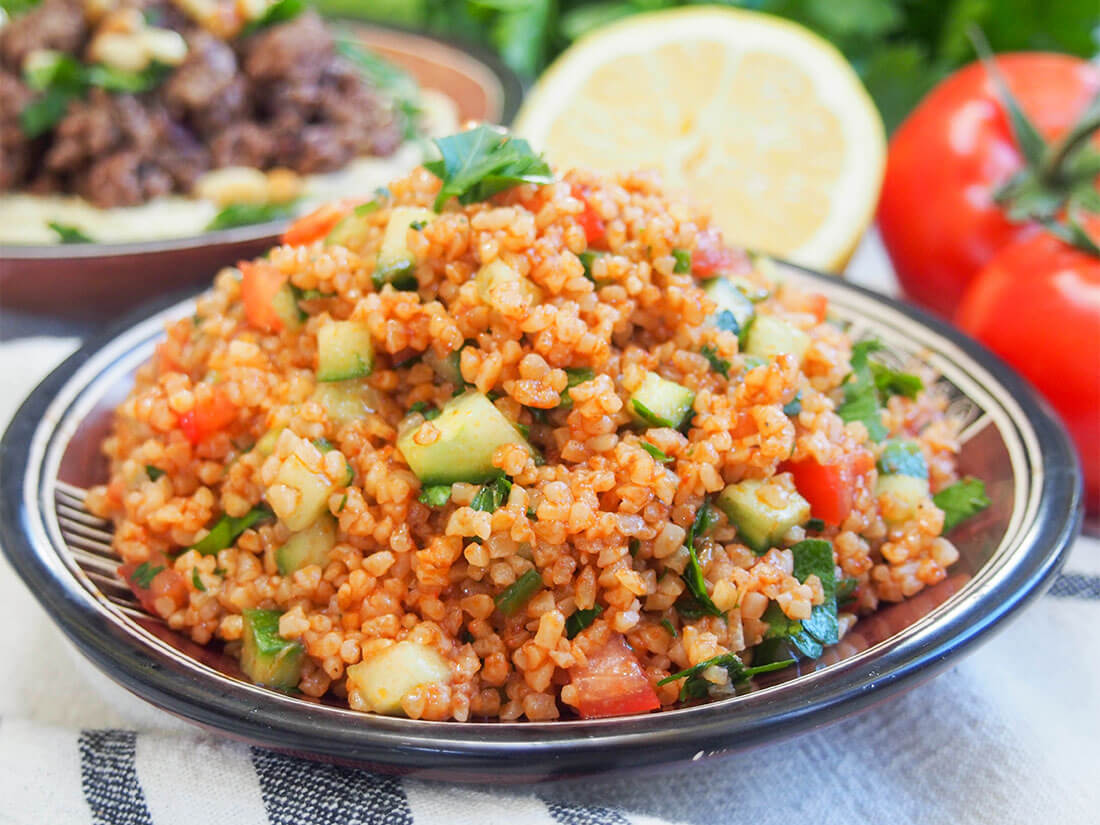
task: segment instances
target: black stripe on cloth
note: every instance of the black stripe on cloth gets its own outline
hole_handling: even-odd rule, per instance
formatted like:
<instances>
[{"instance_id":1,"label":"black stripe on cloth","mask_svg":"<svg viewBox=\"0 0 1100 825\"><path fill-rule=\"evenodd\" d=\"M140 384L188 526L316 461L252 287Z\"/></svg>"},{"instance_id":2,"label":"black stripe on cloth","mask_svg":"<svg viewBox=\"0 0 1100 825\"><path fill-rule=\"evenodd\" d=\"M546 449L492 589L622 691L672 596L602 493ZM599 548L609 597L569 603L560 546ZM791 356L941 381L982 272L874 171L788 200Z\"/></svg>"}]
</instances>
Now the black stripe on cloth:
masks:
<instances>
[{"instance_id":1,"label":"black stripe on cloth","mask_svg":"<svg viewBox=\"0 0 1100 825\"><path fill-rule=\"evenodd\" d=\"M251 754L270 825L413 825L412 813L399 780L393 777L383 776L356 769L308 761L258 748L251 748Z\"/></svg>"},{"instance_id":2,"label":"black stripe on cloth","mask_svg":"<svg viewBox=\"0 0 1100 825\"><path fill-rule=\"evenodd\" d=\"M556 802L546 802L548 809L555 822L561 825L630 825L629 821L618 811L601 807L575 806L564 805Z\"/></svg>"},{"instance_id":3,"label":"black stripe on cloth","mask_svg":"<svg viewBox=\"0 0 1100 825\"><path fill-rule=\"evenodd\" d=\"M81 766L82 789L92 814L92 821L97 825L152 825L152 819L136 772L135 761L136 732L124 730L86 730L81 732L78 741Z\"/></svg>"},{"instance_id":4,"label":"black stripe on cloth","mask_svg":"<svg viewBox=\"0 0 1100 825\"><path fill-rule=\"evenodd\" d=\"M1051 587L1049 594L1056 597L1100 600L1100 576L1095 576L1080 574L1069 573L1059 575Z\"/></svg>"}]
</instances>

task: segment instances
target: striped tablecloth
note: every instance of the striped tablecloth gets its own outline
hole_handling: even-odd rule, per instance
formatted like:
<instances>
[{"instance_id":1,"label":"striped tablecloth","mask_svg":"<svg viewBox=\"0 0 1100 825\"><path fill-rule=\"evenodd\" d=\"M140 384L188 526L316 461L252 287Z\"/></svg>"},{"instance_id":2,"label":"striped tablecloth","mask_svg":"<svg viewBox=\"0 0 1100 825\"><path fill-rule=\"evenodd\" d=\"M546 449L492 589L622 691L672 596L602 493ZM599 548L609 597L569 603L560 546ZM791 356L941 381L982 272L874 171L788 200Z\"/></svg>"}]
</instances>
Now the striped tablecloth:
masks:
<instances>
[{"instance_id":1,"label":"striped tablecloth","mask_svg":"<svg viewBox=\"0 0 1100 825\"><path fill-rule=\"evenodd\" d=\"M598 777L526 787L478 789L387 777L283 756L205 734L149 706L114 685L74 653L4 561L0 561L0 651L0 821L33 825L108 823L112 825L372 825L376 823L510 825L625 825L629 823L834 823L1044 823L1074 825L1097 822L1100 805L1100 540L1081 538L1052 590L984 647L937 679L859 716L801 736L721 760L673 766L641 776ZM44 337L0 343L0 423L5 423L33 384L77 344L73 339ZM885 271L871 246L856 260L855 271Z\"/></svg>"}]
</instances>

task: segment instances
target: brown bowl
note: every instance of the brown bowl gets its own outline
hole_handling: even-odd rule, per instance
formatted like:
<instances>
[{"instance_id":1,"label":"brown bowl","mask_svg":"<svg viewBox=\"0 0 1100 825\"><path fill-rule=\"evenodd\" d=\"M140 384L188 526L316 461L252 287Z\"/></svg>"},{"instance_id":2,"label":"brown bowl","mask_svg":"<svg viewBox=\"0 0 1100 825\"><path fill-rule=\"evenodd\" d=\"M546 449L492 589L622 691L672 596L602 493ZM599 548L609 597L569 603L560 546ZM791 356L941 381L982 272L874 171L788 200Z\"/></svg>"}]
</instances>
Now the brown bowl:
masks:
<instances>
[{"instance_id":1,"label":"brown bowl","mask_svg":"<svg viewBox=\"0 0 1100 825\"><path fill-rule=\"evenodd\" d=\"M273 245L285 226L285 220L207 233L200 236L131 243L17 246L10 245L0 251L0 307L75 319L103 319L113 317L154 297L193 284L208 282L211 272L242 259L254 257ZM518 108L524 90L515 74L490 55L429 36L385 27L340 21L341 31L353 33L370 49L410 72L422 87L444 93L456 103L460 123L469 120L509 123Z\"/></svg>"}]
</instances>

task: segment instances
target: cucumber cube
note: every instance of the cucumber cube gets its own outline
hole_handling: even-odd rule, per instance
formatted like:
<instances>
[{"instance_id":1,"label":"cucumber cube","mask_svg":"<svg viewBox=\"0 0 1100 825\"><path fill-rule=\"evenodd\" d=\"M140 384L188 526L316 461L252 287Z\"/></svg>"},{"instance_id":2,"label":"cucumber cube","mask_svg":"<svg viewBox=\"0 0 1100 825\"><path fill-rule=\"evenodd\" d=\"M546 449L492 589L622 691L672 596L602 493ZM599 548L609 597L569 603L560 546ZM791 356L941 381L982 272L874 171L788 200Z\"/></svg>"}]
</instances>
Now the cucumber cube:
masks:
<instances>
[{"instance_id":1,"label":"cucumber cube","mask_svg":"<svg viewBox=\"0 0 1100 825\"><path fill-rule=\"evenodd\" d=\"M267 431L256 443L253 449L260 455L266 457L272 455L279 437L283 428L277 428Z\"/></svg>"},{"instance_id":2,"label":"cucumber cube","mask_svg":"<svg viewBox=\"0 0 1100 825\"><path fill-rule=\"evenodd\" d=\"M755 307L745 293L725 277L718 277L706 281L702 289L716 305L716 311L708 320L707 324L740 335L747 330L748 323L755 315Z\"/></svg>"},{"instance_id":3,"label":"cucumber cube","mask_svg":"<svg viewBox=\"0 0 1100 825\"><path fill-rule=\"evenodd\" d=\"M300 642L283 639L278 632L280 612L275 610L247 609L243 611L243 640L240 664L242 670L254 683L281 690L296 688L300 680L304 649Z\"/></svg>"},{"instance_id":4,"label":"cucumber cube","mask_svg":"<svg viewBox=\"0 0 1100 825\"><path fill-rule=\"evenodd\" d=\"M360 205L338 222L325 238L324 246L339 245L351 248L357 248L365 242L370 223L368 216L380 208L380 204L376 201L371 201Z\"/></svg>"},{"instance_id":5,"label":"cucumber cube","mask_svg":"<svg viewBox=\"0 0 1100 825\"><path fill-rule=\"evenodd\" d=\"M542 297L542 291L528 279L501 260L497 259L480 268L475 281L480 300L498 310L500 290L511 284L517 285L527 306L539 303Z\"/></svg>"},{"instance_id":6,"label":"cucumber cube","mask_svg":"<svg viewBox=\"0 0 1100 825\"><path fill-rule=\"evenodd\" d=\"M639 388L631 396L632 414L637 421L653 427L668 427L679 429L691 416L695 393L679 384L665 379L653 372L648 372Z\"/></svg>"},{"instance_id":7,"label":"cucumber cube","mask_svg":"<svg viewBox=\"0 0 1100 825\"><path fill-rule=\"evenodd\" d=\"M879 501L880 511L885 521L892 525L904 523L914 517L921 502L929 496L930 491L928 479L910 475L898 474L887 474L878 476L875 488L875 495Z\"/></svg>"},{"instance_id":8,"label":"cucumber cube","mask_svg":"<svg viewBox=\"0 0 1100 825\"><path fill-rule=\"evenodd\" d=\"M878 472L883 475L901 475L924 479L928 479L928 467L920 446L916 441L896 439L886 443L877 463Z\"/></svg>"},{"instance_id":9,"label":"cucumber cube","mask_svg":"<svg viewBox=\"0 0 1100 825\"><path fill-rule=\"evenodd\" d=\"M532 452L532 448L509 420L482 393L471 391L449 401L442 409L439 416L429 422L416 421L398 434L397 448L424 486L451 484L458 482L485 483L503 474L491 461L497 448L507 444L517 444ZM415 437L425 422L438 430L439 436L429 444L418 444Z\"/></svg>"},{"instance_id":10,"label":"cucumber cube","mask_svg":"<svg viewBox=\"0 0 1100 825\"><path fill-rule=\"evenodd\" d=\"M336 520L330 515L324 512L313 524L302 531L293 534L287 542L276 550L275 557L277 567L281 575L288 575L299 569L311 565L325 566L328 562L329 554L336 541Z\"/></svg>"},{"instance_id":11,"label":"cucumber cube","mask_svg":"<svg viewBox=\"0 0 1100 825\"><path fill-rule=\"evenodd\" d=\"M460 351L453 352L444 357L439 357L430 346L423 355L423 360L445 381L459 387L464 384L460 367Z\"/></svg>"},{"instance_id":12,"label":"cucumber cube","mask_svg":"<svg viewBox=\"0 0 1100 825\"><path fill-rule=\"evenodd\" d=\"M423 684L436 683L449 684L452 680L452 672L448 661L435 650L424 645L408 641L403 641L386 648L364 661L347 668L348 689L357 691L371 712L389 715L404 715L401 705L402 698L415 688Z\"/></svg>"},{"instance_id":13,"label":"cucumber cube","mask_svg":"<svg viewBox=\"0 0 1100 825\"><path fill-rule=\"evenodd\" d=\"M299 307L295 293L289 283L284 283L272 298L272 307L282 322L284 329L294 331L300 329L308 315Z\"/></svg>"},{"instance_id":14,"label":"cucumber cube","mask_svg":"<svg viewBox=\"0 0 1100 825\"><path fill-rule=\"evenodd\" d=\"M393 207L385 230L381 247L377 257L373 278L375 285L379 288L388 282L398 289L415 289L416 285L415 271L416 261L407 244L407 234L413 223L429 223L436 217L435 213L425 207Z\"/></svg>"},{"instance_id":15,"label":"cucumber cube","mask_svg":"<svg viewBox=\"0 0 1100 825\"><path fill-rule=\"evenodd\" d=\"M766 358L770 358L785 353L793 355L800 364L811 342L809 335L803 331L774 316L761 315L756 317L749 327L745 342L745 353Z\"/></svg>"},{"instance_id":16,"label":"cucumber cube","mask_svg":"<svg viewBox=\"0 0 1100 825\"><path fill-rule=\"evenodd\" d=\"M342 381L367 376L372 371L374 358L370 333L365 323L353 321L331 321L322 326L318 333L318 362L317 377L318 381Z\"/></svg>"},{"instance_id":17,"label":"cucumber cube","mask_svg":"<svg viewBox=\"0 0 1100 825\"><path fill-rule=\"evenodd\" d=\"M805 524L811 516L810 504L799 494L773 480L747 479L726 487L717 499L717 505L726 515L732 525L736 527L745 544L760 556L779 544L785 534L794 526Z\"/></svg>"},{"instance_id":18,"label":"cucumber cube","mask_svg":"<svg viewBox=\"0 0 1100 825\"><path fill-rule=\"evenodd\" d=\"M378 401L374 390L365 383L357 380L344 381L318 384L310 398L318 402L324 409L329 419L339 425L344 425L363 418L378 408Z\"/></svg>"},{"instance_id":19,"label":"cucumber cube","mask_svg":"<svg viewBox=\"0 0 1100 825\"><path fill-rule=\"evenodd\" d=\"M303 531L328 511L328 498L337 488L325 474L312 472L297 456L291 455L283 462L274 482L286 485L298 493L297 504L288 512L281 512L272 504L276 514L292 532Z\"/></svg>"}]
</instances>

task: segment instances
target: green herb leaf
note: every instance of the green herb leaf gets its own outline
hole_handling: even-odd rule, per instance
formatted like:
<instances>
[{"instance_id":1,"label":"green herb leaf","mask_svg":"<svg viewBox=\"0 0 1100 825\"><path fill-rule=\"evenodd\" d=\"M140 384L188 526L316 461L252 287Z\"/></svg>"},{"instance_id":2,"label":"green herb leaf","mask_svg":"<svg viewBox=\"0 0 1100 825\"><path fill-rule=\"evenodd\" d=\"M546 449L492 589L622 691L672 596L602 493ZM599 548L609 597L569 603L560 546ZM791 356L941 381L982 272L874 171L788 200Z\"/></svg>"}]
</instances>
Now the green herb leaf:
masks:
<instances>
[{"instance_id":1,"label":"green herb leaf","mask_svg":"<svg viewBox=\"0 0 1100 825\"><path fill-rule=\"evenodd\" d=\"M645 441L639 441L639 446L652 456L656 460L661 463L668 463L673 461L674 459L666 454L659 448Z\"/></svg>"},{"instance_id":2,"label":"green herb leaf","mask_svg":"<svg viewBox=\"0 0 1100 825\"><path fill-rule=\"evenodd\" d=\"M922 379L916 375L894 370L886 365L873 361L869 364L880 399L884 404L891 395L899 395L914 400L924 388Z\"/></svg>"},{"instance_id":3,"label":"green herb leaf","mask_svg":"<svg viewBox=\"0 0 1100 825\"><path fill-rule=\"evenodd\" d=\"M538 571L532 568L526 571L523 575L496 597L495 602L498 609L505 615L511 615L527 603L530 599L542 586L542 579Z\"/></svg>"},{"instance_id":4,"label":"green herb leaf","mask_svg":"<svg viewBox=\"0 0 1100 825\"><path fill-rule=\"evenodd\" d=\"M595 375L594 371L589 368L566 368L567 380L567 387L561 394L561 402L559 406L565 408L570 408L574 404L569 392L572 388L593 379Z\"/></svg>"},{"instance_id":5,"label":"green herb leaf","mask_svg":"<svg viewBox=\"0 0 1100 825\"><path fill-rule=\"evenodd\" d=\"M55 232L59 236L61 243L65 244L80 243L90 243L94 241L80 229L74 226L50 221L48 224L49 228Z\"/></svg>"},{"instance_id":6,"label":"green herb leaf","mask_svg":"<svg viewBox=\"0 0 1100 825\"><path fill-rule=\"evenodd\" d=\"M294 211L293 203L271 204L257 204L239 203L229 205L222 208L207 225L206 231L215 231L244 226L270 222L283 219L292 215Z\"/></svg>"},{"instance_id":7,"label":"green herb leaf","mask_svg":"<svg viewBox=\"0 0 1100 825\"><path fill-rule=\"evenodd\" d=\"M720 519L710 506L708 499L704 499L686 536L684 546L689 550L689 562L681 576L687 587L687 592L678 599L675 606L682 615L697 618L702 615L725 616L724 612L717 607L707 592L705 578L694 545L695 539L704 534Z\"/></svg>"},{"instance_id":8,"label":"green herb leaf","mask_svg":"<svg viewBox=\"0 0 1100 825\"><path fill-rule=\"evenodd\" d=\"M423 488L418 500L422 503L434 507L441 507L447 504L450 499L451 493L451 485L436 485Z\"/></svg>"},{"instance_id":9,"label":"green herb leaf","mask_svg":"<svg viewBox=\"0 0 1100 825\"><path fill-rule=\"evenodd\" d=\"M631 402L634 410L641 419L648 424L655 427L670 427L672 423L658 415L651 410L642 402L632 397Z\"/></svg>"},{"instance_id":10,"label":"green herb leaf","mask_svg":"<svg viewBox=\"0 0 1100 825\"><path fill-rule=\"evenodd\" d=\"M474 129L434 141L441 152L441 159L424 164L426 169L441 180L443 184L435 202L435 210L439 212L451 197L457 197L462 204L483 201L502 191L524 183L546 184L555 180L548 165L523 139L513 137L486 125L481 125Z\"/></svg>"},{"instance_id":11,"label":"green herb leaf","mask_svg":"<svg viewBox=\"0 0 1100 825\"><path fill-rule=\"evenodd\" d=\"M703 677L702 673L713 666L725 668L729 676L729 683L736 686L746 683L755 675L782 669L794 663L793 659L752 667L746 667L735 653L727 653L714 657L685 670L672 674L658 682L659 687L683 678L679 696L680 701L703 698L709 695L712 687L717 687Z\"/></svg>"},{"instance_id":12,"label":"green herb leaf","mask_svg":"<svg viewBox=\"0 0 1100 825\"><path fill-rule=\"evenodd\" d=\"M241 32L242 37L250 35L264 28L291 20L306 10L307 6L306 0L276 0L260 17L248 23Z\"/></svg>"},{"instance_id":13,"label":"green herb leaf","mask_svg":"<svg viewBox=\"0 0 1100 825\"><path fill-rule=\"evenodd\" d=\"M155 567L151 566L149 562L144 562L135 569L130 577L130 581L136 586L142 589L149 589L155 577L166 568L160 565Z\"/></svg>"},{"instance_id":14,"label":"green herb leaf","mask_svg":"<svg viewBox=\"0 0 1100 825\"><path fill-rule=\"evenodd\" d=\"M859 342L853 347L850 363L851 371L843 386L844 400L836 411L845 422L860 421L865 425L872 440L880 441L888 434L882 420L875 381L869 363L869 353L883 349L881 342L872 339Z\"/></svg>"},{"instance_id":15,"label":"green herb leaf","mask_svg":"<svg viewBox=\"0 0 1100 825\"><path fill-rule=\"evenodd\" d=\"M568 639L573 639L583 630L591 625L596 618L603 612L603 608L598 605L589 609L578 609L566 619L565 626L565 632Z\"/></svg>"},{"instance_id":16,"label":"green herb leaf","mask_svg":"<svg viewBox=\"0 0 1100 825\"><path fill-rule=\"evenodd\" d=\"M165 475L165 471L151 465L145 465L145 470L147 475L150 480L155 481Z\"/></svg>"},{"instance_id":17,"label":"green herb leaf","mask_svg":"<svg viewBox=\"0 0 1100 825\"><path fill-rule=\"evenodd\" d=\"M984 482L976 478L968 477L941 490L933 496L933 503L945 513L943 534L947 533L960 523L990 506L991 502L985 492Z\"/></svg>"},{"instance_id":18,"label":"green herb leaf","mask_svg":"<svg viewBox=\"0 0 1100 825\"><path fill-rule=\"evenodd\" d=\"M854 600L855 593L859 585L858 579L852 577L848 577L838 581L836 585L836 596L838 609L846 607Z\"/></svg>"},{"instance_id":19,"label":"green herb leaf","mask_svg":"<svg viewBox=\"0 0 1100 825\"><path fill-rule=\"evenodd\" d=\"M64 91L51 89L25 106L20 113L20 121L21 129L28 138L35 138L47 132L63 119L68 109L70 102L75 99L73 95Z\"/></svg>"},{"instance_id":20,"label":"green herb leaf","mask_svg":"<svg viewBox=\"0 0 1100 825\"><path fill-rule=\"evenodd\" d=\"M708 361L712 369L728 379L731 363L727 360L719 357L717 349L714 345L706 344L701 348L700 352ZM732 314L727 311L724 312L732 318Z\"/></svg>"},{"instance_id":21,"label":"green herb leaf","mask_svg":"<svg viewBox=\"0 0 1100 825\"><path fill-rule=\"evenodd\" d=\"M513 484L505 477L500 477L494 481L481 487L469 506L475 510L492 513L501 507L507 501Z\"/></svg>"},{"instance_id":22,"label":"green herb leaf","mask_svg":"<svg viewBox=\"0 0 1100 825\"><path fill-rule=\"evenodd\" d=\"M810 618L802 621L802 629L822 645L836 644L839 640L839 626L837 617L835 565L832 546L829 542L819 539L806 539L790 547L794 562L793 574L802 583L811 575L816 575L820 579L824 598L823 604L814 606Z\"/></svg>"},{"instance_id":23,"label":"green herb leaf","mask_svg":"<svg viewBox=\"0 0 1100 825\"><path fill-rule=\"evenodd\" d=\"M128 71L102 64L94 64L87 67L84 77L86 83L113 93L138 94L155 89L171 72L171 67L160 64L153 64L141 71Z\"/></svg>"},{"instance_id":24,"label":"green herb leaf","mask_svg":"<svg viewBox=\"0 0 1100 825\"><path fill-rule=\"evenodd\" d=\"M584 269L585 277L594 283L597 283L592 273L592 265L596 258L604 253L591 250L586 250L577 255Z\"/></svg>"},{"instance_id":25,"label":"green herb leaf","mask_svg":"<svg viewBox=\"0 0 1100 825\"><path fill-rule=\"evenodd\" d=\"M782 412L789 417L793 417L799 415L802 409L800 390L792 400L782 407Z\"/></svg>"},{"instance_id":26,"label":"green herb leaf","mask_svg":"<svg viewBox=\"0 0 1100 825\"><path fill-rule=\"evenodd\" d=\"M324 453L335 449L333 444L325 437L318 437L320 438L313 439L311 443L319 450Z\"/></svg>"},{"instance_id":27,"label":"green herb leaf","mask_svg":"<svg viewBox=\"0 0 1100 825\"><path fill-rule=\"evenodd\" d=\"M675 260L673 272L679 274L687 274L691 272L692 264L692 254L690 250L676 248L670 251Z\"/></svg>"},{"instance_id":28,"label":"green herb leaf","mask_svg":"<svg viewBox=\"0 0 1100 825\"><path fill-rule=\"evenodd\" d=\"M207 535L190 547L203 555L211 555L231 546L242 533L258 522L273 518L272 512L264 506L258 506L249 511L246 515L239 518L223 515L215 524Z\"/></svg>"},{"instance_id":29,"label":"green herb leaf","mask_svg":"<svg viewBox=\"0 0 1100 825\"><path fill-rule=\"evenodd\" d=\"M191 579L195 588L201 592L206 592L206 588L199 575L199 571L197 567L193 567Z\"/></svg>"},{"instance_id":30,"label":"green herb leaf","mask_svg":"<svg viewBox=\"0 0 1100 825\"><path fill-rule=\"evenodd\" d=\"M660 621L660 625L674 638L678 638L678 634L676 629L672 623L668 618L664 618Z\"/></svg>"},{"instance_id":31,"label":"green herb leaf","mask_svg":"<svg viewBox=\"0 0 1100 825\"><path fill-rule=\"evenodd\" d=\"M826 528L826 524L824 520L817 518L811 518L806 522L805 529L811 531L822 531Z\"/></svg>"},{"instance_id":32,"label":"green herb leaf","mask_svg":"<svg viewBox=\"0 0 1100 825\"><path fill-rule=\"evenodd\" d=\"M414 78L402 69L367 50L354 40L339 38L336 43L337 51L354 64L361 74L373 88L378 89L391 100L394 114L401 124L403 137L407 140L415 139L420 133L420 122L423 116L420 91Z\"/></svg>"}]
</instances>

